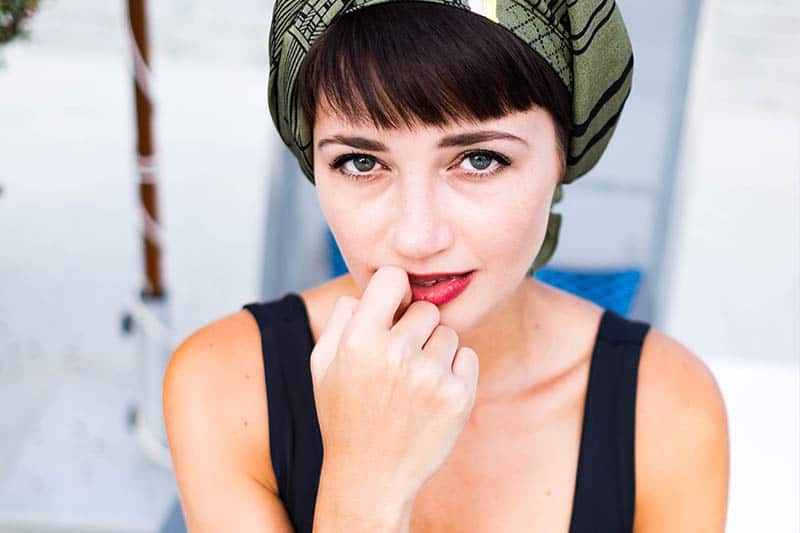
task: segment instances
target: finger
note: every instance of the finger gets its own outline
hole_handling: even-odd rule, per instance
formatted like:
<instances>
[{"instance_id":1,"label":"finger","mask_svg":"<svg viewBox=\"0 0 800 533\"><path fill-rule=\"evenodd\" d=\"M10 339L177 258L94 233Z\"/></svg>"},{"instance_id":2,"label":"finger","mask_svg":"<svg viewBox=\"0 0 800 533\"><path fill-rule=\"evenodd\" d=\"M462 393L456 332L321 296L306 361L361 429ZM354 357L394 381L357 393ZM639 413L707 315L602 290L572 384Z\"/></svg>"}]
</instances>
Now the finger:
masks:
<instances>
[{"instance_id":1,"label":"finger","mask_svg":"<svg viewBox=\"0 0 800 533\"><path fill-rule=\"evenodd\" d=\"M451 328L439 325L437 325L422 349L424 355L433 359L450 373L452 372L453 361L459 346L459 338L456 332Z\"/></svg>"},{"instance_id":2,"label":"finger","mask_svg":"<svg viewBox=\"0 0 800 533\"><path fill-rule=\"evenodd\" d=\"M479 360L476 352L470 348L466 347L462 347L457 352L453 362L452 369L454 375L462 380L465 384L469 385L471 391L476 391L479 372Z\"/></svg>"},{"instance_id":3,"label":"finger","mask_svg":"<svg viewBox=\"0 0 800 533\"><path fill-rule=\"evenodd\" d=\"M311 353L311 362L312 376L319 378L325 375L330 364L336 355L341 337L346 326L351 318L358 303L358 299L347 296L343 296L338 298L318 340Z\"/></svg>"},{"instance_id":4,"label":"finger","mask_svg":"<svg viewBox=\"0 0 800 533\"><path fill-rule=\"evenodd\" d=\"M392 328L390 332L390 336L392 340L407 344L413 347L418 351L422 349L431 336L439 322L440 318L440 311L436 305L426 301L416 301L411 304L400 319Z\"/></svg>"},{"instance_id":5,"label":"finger","mask_svg":"<svg viewBox=\"0 0 800 533\"><path fill-rule=\"evenodd\" d=\"M388 333L402 302L411 300L411 290L407 273L399 267L391 265L387 265L379 268L370 280L360 299L359 304L352 318L352 327L354 332L373 332L376 328Z\"/></svg>"},{"instance_id":6,"label":"finger","mask_svg":"<svg viewBox=\"0 0 800 533\"><path fill-rule=\"evenodd\" d=\"M412 301L412 292L409 285L409 289L405 292L402 300L400 305L394 315L392 321L392 326L394 326L398 321L405 313L408 309Z\"/></svg>"}]
</instances>

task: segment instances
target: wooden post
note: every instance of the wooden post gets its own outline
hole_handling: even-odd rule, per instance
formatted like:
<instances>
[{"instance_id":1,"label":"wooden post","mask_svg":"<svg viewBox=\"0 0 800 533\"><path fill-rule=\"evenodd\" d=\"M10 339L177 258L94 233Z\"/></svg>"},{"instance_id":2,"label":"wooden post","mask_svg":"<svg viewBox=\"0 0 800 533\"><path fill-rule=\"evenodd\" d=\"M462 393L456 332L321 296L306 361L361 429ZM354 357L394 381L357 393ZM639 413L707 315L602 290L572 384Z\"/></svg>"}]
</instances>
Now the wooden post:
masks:
<instances>
[{"instance_id":1,"label":"wooden post","mask_svg":"<svg viewBox=\"0 0 800 533\"><path fill-rule=\"evenodd\" d=\"M145 269L145 286L142 291L142 297L149 299L161 299L165 292L161 272L161 255L162 243L158 212L155 155L151 121L153 111L148 52L148 39L145 0L128 0L128 7L131 32L130 40L134 69L134 81L137 133L137 155L140 183L139 187L144 229L143 234Z\"/></svg>"}]
</instances>

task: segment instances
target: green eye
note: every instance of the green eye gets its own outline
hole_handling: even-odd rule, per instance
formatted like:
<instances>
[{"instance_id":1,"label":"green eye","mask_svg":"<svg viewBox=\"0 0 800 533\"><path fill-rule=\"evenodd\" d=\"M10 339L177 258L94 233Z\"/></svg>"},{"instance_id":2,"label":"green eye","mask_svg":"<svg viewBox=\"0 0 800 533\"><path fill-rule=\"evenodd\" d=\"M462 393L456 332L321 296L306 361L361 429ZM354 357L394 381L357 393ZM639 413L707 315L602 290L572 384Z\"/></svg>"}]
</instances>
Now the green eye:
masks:
<instances>
[{"instance_id":1,"label":"green eye","mask_svg":"<svg viewBox=\"0 0 800 533\"><path fill-rule=\"evenodd\" d=\"M504 156L492 151L481 150L466 153L462 156L461 165L468 161L470 168L463 166L461 168L466 174L477 177L486 177L498 173L511 164L510 160ZM497 162L497 165L491 170L492 162Z\"/></svg>"},{"instance_id":2,"label":"green eye","mask_svg":"<svg viewBox=\"0 0 800 533\"><path fill-rule=\"evenodd\" d=\"M485 153L477 153L469 156L470 162L476 170L483 170L487 168L491 165L493 158L489 156Z\"/></svg>"},{"instance_id":3,"label":"green eye","mask_svg":"<svg viewBox=\"0 0 800 533\"><path fill-rule=\"evenodd\" d=\"M351 159L356 170L360 172L367 172L373 169L375 165L375 160L367 156L362 155Z\"/></svg>"},{"instance_id":4,"label":"green eye","mask_svg":"<svg viewBox=\"0 0 800 533\"><path fill-rule=\"evenodd\" d=\"M375 158L367 154L349 153L336 158L329 166L332 169L337 171L347 178L362 181L369 181L370 173L378 164Z\"/></svg>"}]
</instances>

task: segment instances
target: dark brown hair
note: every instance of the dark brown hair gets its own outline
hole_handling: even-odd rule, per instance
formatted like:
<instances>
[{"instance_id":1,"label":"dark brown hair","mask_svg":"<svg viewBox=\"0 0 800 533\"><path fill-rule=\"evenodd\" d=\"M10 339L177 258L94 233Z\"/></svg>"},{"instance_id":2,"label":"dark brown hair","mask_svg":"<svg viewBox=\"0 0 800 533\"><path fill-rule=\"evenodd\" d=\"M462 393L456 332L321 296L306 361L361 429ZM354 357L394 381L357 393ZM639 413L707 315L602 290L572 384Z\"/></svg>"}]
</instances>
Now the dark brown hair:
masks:
<instances>
[{"instance_id":1,"label":"dark brown hair","mask_svg":"<svg viewBox=\"0 0 800 533\"><path fill-rule=\"evenodd\" d=\"M442 127L452 121L481 121L499 118L513 111L526 111L536 105L548 111L554 119L563 165L571 127L571 98L566 86L546 61L511 32L483 17L448 6L426 2L401 1L378 4L343 14L314 42L301 65L297 79L298 105L310 124L314 125L318 95L322 94L329 109L355 123L371 122L379 130L419 124Z\"/></svg>"}]
</instances>

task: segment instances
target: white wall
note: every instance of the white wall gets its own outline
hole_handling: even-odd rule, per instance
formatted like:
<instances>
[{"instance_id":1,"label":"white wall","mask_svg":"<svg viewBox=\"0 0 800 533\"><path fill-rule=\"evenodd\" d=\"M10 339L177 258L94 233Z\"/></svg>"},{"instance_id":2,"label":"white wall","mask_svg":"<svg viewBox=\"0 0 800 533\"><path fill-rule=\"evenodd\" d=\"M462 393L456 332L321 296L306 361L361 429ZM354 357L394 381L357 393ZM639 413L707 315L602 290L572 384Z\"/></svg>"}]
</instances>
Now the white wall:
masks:
<instances>
[{"instance_id":1,"label":"white wall","mask_svg":"<svg viewBox=\"0 0 800 533\"><path fill-rule=\"evenodd\" d=\"M800 356L800 102L800 3L776 0L756 3L740 0L706 0L694 69L683 155L676 188L664 283L661 294L661 326L698 352L754 359L798 360Z\"/></svg>"}]
</instances>

